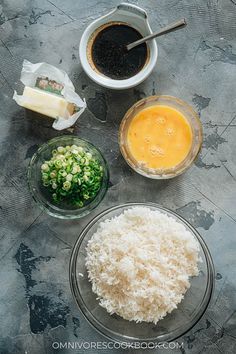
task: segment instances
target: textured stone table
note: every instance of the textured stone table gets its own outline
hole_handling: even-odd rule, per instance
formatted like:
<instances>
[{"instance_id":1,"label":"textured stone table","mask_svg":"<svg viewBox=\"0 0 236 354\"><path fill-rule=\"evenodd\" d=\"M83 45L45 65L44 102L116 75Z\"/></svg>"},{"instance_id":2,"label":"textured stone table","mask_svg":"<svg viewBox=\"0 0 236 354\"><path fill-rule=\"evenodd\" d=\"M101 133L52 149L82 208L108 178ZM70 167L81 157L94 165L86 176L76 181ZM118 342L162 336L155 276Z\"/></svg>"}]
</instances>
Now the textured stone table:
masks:
<instances>
[{"instance_id":1,"label":"textured stone table","mask_svg":"<svg viewBox=\"0 0 236 354\"><path fill-rule=\"evenodd\" d=\"M159 56L155 71L142 85L124 92L114 92L101 88L88 79L81 68L78 55L79 40L85 27L99 15L104 14L120 2L113 0L98 1L94 0L0 0L0 166L1 170L0 213L0 282L0 354L18 354L70 353L113 353L112 350L82 349L77 351L51 348L53 342L104 341L102 337L92 329L79 312L72 298L68 280L68 265L71 249L80 231L95 214L109 206L128 201L148 201L157 202L176 211L192 223L204 238L211 251L216 269L215 292L212 304L198 324L178 341L183 344L183 348L172 350L177 353L236 353L236 256L236 85L236 0L157 0L130 1L145 8L148 12L153 30L185 16L189 24L186 29L158 39ZM46 61L67 71L78 91L87 100L88 108L76 125L73 133L91 141L101 149L109 163L111 175L110 187L105 199L98 209L84 219L72 222L54 219L41 212L34 203L27 188L26 173L29 160L40 144L60 134L51 128L52 121L21 109L12 99L13 91L19 79L23 58L36 62ZM127 109L138 99L153 94L170 94L186 100L200 113L204 129L204 142L201 154L193 167L184 175L169 181L152 181L138 175L129 168L120 155L117 139L117 133L120 121ZM128 350L127 353L144 353L140 350ZM164 349L157 352L170 353L173 351ZM122 353L121 349L113 352Z\"/></svg>"}]
</instances>

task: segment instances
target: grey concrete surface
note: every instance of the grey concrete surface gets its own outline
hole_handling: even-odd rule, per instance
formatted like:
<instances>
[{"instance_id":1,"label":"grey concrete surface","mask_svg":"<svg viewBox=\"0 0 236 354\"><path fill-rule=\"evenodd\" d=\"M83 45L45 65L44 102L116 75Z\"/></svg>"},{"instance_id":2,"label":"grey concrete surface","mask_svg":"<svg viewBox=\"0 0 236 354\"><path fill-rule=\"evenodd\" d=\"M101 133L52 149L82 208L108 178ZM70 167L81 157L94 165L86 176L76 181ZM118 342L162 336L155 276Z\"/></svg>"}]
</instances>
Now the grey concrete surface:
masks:
<instances>
[{"instance_id":1,"label":"grey concrete surface","mask_svg":"<svg viewBox=\"0 0 236 354\"><path fill-rule=\"evenodd\" d=\"M89 353L121 353L123 350L54 350L51 343L61 341L104 341L102 337L92 329L79 312L72 298L68 280L68 265L71 249L81 230L93 216L107 207L126 201L148 201L157 202L178 212L191 222L203 236L212 254L216 270L215 290L212 304L198 324L177 341L184 344L181 349L144 351L147 353L226 354L236 352L236 166L236 2L232 0L137 0L129 1L143 7L147 10L152 28L157 29L176 19L186 17L188 24L186 29L158 39L159 56L155 71L142 85L124 92L114 92L102 88L90 81L82 70L78 55L79 40L85 27L98 16L107 12L118 4L119 0L0 0L0 167L1 171L0 214L0 354ZM39 145L51 138L61 134L51 128L51 119L43 119L21 108L12 100L13 90L18 84L22 62L25 58L33 62L45 61L66 70L73 81L77 91L88 101L88 108L75 125L74 134L89 139L102 150L110 166L111 178L110 188L102 204L90 215L78 221L64 221L55 219L42 213L34 203L27 188L26 171L30 158ZM193 105L200 114L204 129L204 142L202 151L194 166L183 175L175 179L161 182L148 180L138 175L131 170L120 155L117 139L117 130L124 113L136 100L152 94L166 94L175 95ZM129 350L124 352L141 354L144 350Z\"/></svg>"}]
</instances>

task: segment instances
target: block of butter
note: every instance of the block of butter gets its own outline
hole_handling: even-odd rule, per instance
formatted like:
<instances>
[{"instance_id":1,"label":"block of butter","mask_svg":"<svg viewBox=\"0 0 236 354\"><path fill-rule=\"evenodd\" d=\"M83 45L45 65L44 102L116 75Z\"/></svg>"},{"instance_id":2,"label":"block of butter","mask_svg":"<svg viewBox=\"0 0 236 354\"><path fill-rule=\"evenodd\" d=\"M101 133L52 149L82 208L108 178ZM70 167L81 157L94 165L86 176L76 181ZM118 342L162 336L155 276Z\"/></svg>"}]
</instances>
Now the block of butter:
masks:
<instances>
[{"instance_id":1,"label":"block of butter","mask_svg":"<svg viewBox=\"0 0 236 354\"><path fill-rule=\"evenodd\" d=\"M25 86L20 104L24 107L50 117L56 119L60 117L67 119L74 113L75 109L75 105L66 101L62 96L57 95L35 88Z\"/></svg>"},{"instance_id":2,"label":"block of butter","mask_svg":"<svg viewBox=\"0 0 236 354\"><path fill-rule=\"evenodd\" d=\"M54 119L54 121L52 125L54 129L59 130L66 129L74 125L77 120L86 108L86 101L79 96L75 91L75 87L65 71L59 69L54 66L47 63L38 63L34 64L24 59L20 79L24 86L23 94L18 94L15 90L13 97L17 104L27 109L37 112Z\"/></svg>"}]
</instances>

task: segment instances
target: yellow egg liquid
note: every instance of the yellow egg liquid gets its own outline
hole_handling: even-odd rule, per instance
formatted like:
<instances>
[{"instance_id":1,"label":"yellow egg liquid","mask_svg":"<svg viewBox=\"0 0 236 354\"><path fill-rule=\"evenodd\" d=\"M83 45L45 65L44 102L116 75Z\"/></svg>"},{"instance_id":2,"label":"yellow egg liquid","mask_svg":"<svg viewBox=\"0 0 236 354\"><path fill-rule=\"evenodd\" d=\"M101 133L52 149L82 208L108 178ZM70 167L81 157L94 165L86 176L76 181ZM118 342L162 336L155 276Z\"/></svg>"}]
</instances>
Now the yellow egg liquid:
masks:
<instances>
[{"instance_id":1,"label":"yellow egg liquid","mask_svg":"<svg viewBox=\"0 0 236 354\"><path fill-rule=\"evenodd\" d=\"M146 108L138 113L132 120L128 129L128 147L133 157L136 161L145 165L146 167L156 169L165 169L174 167L184 160L190 151L192 144L192 131L189 123L182 113L171 107L163 105L159 105Z\"/></svg>"}]
</instances>

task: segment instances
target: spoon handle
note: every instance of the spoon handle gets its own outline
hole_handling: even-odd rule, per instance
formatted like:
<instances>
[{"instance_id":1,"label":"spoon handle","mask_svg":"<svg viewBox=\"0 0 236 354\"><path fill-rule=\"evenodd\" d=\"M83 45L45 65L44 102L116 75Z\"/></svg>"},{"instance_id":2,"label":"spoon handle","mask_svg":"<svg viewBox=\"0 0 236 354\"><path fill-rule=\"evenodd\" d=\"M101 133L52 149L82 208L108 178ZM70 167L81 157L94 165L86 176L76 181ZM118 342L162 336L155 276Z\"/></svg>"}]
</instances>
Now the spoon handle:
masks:
<instances>
[{"instance_id":1,"label":"spoon handle","mask_svg":"<svg viewBox=\"0 0 236 354\"><path fill-rule=\"evenodd\" d=\"M132 43L127 45L126 47L128 51L133 48L147 41L157 37L165 34L182 28L186 26L187 24L185 19L182 19L174 23L170 24L163 28L159 31L151 34Z\"/></svg>"}]
</instances>

